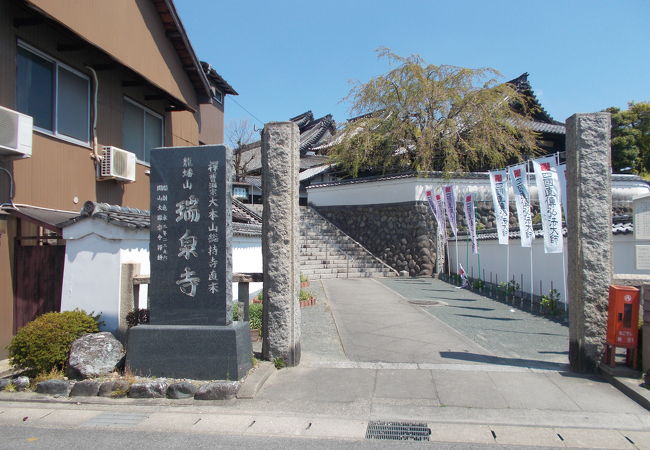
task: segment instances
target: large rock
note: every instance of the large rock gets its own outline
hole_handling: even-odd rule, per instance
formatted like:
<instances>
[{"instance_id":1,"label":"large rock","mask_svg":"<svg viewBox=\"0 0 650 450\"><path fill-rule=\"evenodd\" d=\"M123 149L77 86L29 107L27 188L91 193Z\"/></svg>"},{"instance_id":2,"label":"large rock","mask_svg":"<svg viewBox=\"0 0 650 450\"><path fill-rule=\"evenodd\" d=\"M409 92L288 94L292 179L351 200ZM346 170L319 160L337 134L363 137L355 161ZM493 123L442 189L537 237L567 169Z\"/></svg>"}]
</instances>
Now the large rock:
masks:
<instances>
[{"instance_id":1,"label":"large rock","mask_svg":"<svg viewBox=\"0 0 650 450\"><path fill-rule=\"evenodd\" d=\"M30 385L30 379L26 376L20 376L13 379L12 383L16 389L16 391L25 391Z\"/></svg>"},{"instance_id":2,"label":"large rock","mask_svg":"<svg viewBox=\"0 0 650 450\"><path fill-rule=\"evenodd\" d=\"M11 385L11 381L10 379L2 378L4 379L0 379L0 391L4 390L10 383Z\"/></svg>"},{"instance_id":3,"label":"large rock","mask_svg":"<svg viewBox=\"0 0 650 450\"><path fill-rule=\"evenodd\" d=\"M67 369L68 376L81 379L106 375L112 372L125 355L124 349L121 343L109 332L99 332L101 333L87 334L74 341L72 344Z\"/></svg>"}]
</instances>

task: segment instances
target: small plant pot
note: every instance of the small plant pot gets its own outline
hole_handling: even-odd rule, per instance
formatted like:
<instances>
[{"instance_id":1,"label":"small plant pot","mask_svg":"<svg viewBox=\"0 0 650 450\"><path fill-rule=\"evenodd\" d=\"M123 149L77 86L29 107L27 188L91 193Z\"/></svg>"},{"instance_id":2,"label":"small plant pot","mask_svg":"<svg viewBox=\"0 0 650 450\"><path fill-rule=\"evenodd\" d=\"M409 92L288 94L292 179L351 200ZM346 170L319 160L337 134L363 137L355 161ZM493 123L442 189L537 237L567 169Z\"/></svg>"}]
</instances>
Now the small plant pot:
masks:
<instances>
[{"instance_id":1,"label":"small plant pot","mask_svg":"<svg viewBox=\"0 0 650 450\"><path fill-rule=\"evenodd\" d=\"M308 281L301 281L300 286L301 288L305 288L310 286L310 282Z\"/></svg>"},{"instance_id":2,"label":"small plant pot","mask_svg":"<svg viewBox=\"0 0 650 450\"><path fill-rule=\"evenodd\" d=\"M313 296L306 300L299 300L299 303L301 308L304 307L313 306L316 302L316 298Z\"/></svg>"},{"instance_id":3,"label":"small plant pot","mask_svg":"<svg viewBox=\"0 0 650 450\"><path fill-rule=\"evenodd\" d=\"M257 342L261 340L261 336L260 331L259 329L250 329L251 342Z\"/></svg>"}]
</instances>

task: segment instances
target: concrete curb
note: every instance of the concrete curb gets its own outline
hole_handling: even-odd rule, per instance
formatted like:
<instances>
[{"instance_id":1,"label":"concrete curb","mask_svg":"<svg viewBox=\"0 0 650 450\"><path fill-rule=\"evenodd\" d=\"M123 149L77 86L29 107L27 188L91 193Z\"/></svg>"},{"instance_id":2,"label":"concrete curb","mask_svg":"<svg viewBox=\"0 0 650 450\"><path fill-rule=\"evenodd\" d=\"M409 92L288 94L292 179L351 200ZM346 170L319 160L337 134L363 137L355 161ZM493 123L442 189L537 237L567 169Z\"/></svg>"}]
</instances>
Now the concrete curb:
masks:
<instances>
[{"instance_id":1,"label":"concrete curb","mask_svg":"<svg viewBox=\"0 0 650 450\"><path fill-rule=\"evenodd\" d=\"M611 384L628 397L646 409L650 411L650 390L644 388L639 385L641 381L640 379L615 376L601 368L601 376L603 377Z\"/></svg>"},{"instance_id":2,"label":"concrete curb","mask_svg":"<svg viewBox=\"0 0 650 450\"><path fill-rule=\"evenodd\" d=\"M239 399L252 399L270 377L277 372L277 371L273 363L266 361L262 361L255 369L243 382L236 396Z\"/></svg>"}]
</instances>

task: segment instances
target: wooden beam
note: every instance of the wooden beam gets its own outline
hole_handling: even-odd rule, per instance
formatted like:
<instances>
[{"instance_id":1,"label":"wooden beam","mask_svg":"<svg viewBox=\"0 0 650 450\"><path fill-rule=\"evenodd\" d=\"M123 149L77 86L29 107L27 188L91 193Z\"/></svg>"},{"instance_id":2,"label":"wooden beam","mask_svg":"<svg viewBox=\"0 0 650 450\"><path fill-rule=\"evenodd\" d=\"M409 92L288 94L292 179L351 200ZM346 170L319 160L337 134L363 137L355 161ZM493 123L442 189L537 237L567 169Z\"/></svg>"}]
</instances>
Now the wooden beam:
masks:
<instances>
[{"instance_id":1,"label":"wooden beam","mask_svg":"<svg viewBox=\"0 0 650 450\"><path fill-rule=\"evenodd\" d=\"M146 95L144 96L145 100L151 101L156 100L163 100L167 98L163 95L159 94L153 94L151 95Z\"/></svg>"},{"instance_id":2,"label":"wooden beam","mask_svg":"<svg viewBox=\"0 0 650 450\"><path fill-rule=\"evenodd\" d=\"M99 71L110 70L114 69L118 66L117 65L112 63L102 63L98 64L89 64L94 70Z\"/></svg>"},{"instance_id":3,"label":"wooden beam","mask_svg":"<svg viewBox=\"0 0 650 450\"><path fill-rule=\"evenodd\" d=\"M168 31L164 34L170 39L180 39L181 37L181 33L178 31Z\"/></svg>"}]
</instances>

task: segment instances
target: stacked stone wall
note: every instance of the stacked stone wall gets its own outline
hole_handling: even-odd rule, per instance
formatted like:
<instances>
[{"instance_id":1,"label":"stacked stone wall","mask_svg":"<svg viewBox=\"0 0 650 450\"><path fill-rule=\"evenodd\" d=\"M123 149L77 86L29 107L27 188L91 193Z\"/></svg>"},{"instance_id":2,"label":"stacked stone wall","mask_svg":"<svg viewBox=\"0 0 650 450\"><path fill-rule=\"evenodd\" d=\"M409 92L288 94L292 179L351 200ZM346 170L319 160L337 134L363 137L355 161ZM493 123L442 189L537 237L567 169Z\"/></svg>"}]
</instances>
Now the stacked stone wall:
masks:
<instances>
[{"instance_id":1,"label":"stacked stone wall","mask_svg":"<svg viewBox=\"0 0 650 450\"><path fill-rule=\"evenodd\" d=\"M435 272L436 258L435 224L428 205L423 202L372 205L315 207L317 211L340 229L365 247L376 256L398 271L408 271L410 276L430 276Z\"/></svg>"}]
</instances>

